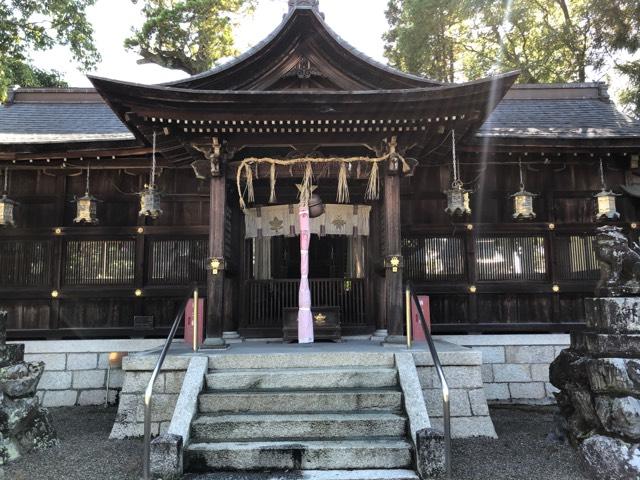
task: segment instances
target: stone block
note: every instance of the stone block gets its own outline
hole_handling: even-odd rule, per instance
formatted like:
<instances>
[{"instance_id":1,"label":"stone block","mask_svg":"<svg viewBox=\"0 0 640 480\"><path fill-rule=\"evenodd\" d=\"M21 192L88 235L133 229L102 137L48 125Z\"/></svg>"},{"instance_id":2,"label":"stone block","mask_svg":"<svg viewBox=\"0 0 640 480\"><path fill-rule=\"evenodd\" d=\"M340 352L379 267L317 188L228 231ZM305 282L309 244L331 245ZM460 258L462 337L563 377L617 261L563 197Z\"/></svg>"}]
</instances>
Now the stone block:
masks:
<instances>
[{"instance_id":1,"label":"stone block","mask_svg":"<svg viewBox=\"0 0 640 480\"><path fill-rule=\"evenodd\" d=\"M418 473L421 479L426 480L440 478L446 471L445 457L444 436L442 432L431 428L419 430L416 434L417 466Z\"/></svg>"},{"instance_id":2,"label":"stone block","mask_svg":"<svg viewBox=\"0 0 640 480\"><path fill-rule=\"evenodd\" d=\"M555 351L553 346L506 346L506 362L516 364L533 364L544 363L548 364L554 360L555 356Z\"/></svg>"},{"instance_id":3,"label":"stone block","mask_svg":"<svg viewBox=\"0 0 640 480\"><path fill-rule=\"evenodd\" d=\"M105 401L106 390L88 390L84 391L81 391L78 398L78 405L87 406L104 405ZM111 391L110 394L111 397Z\"/></svg>"},{"instance_id":4,"label":"stone block","mask_svg":"<svg viewBox=\"0 0 640 480\"><path fill-rule=\"evenodd\" d=\"M117 369L111 369L109 380L110 384L110 388L118 389L122 389L124 383L125 373L123 370Z\"/></svg>"},{"instance_id":5,"label":"stone block","mask_svg":"<svg viewBox=\"0 0 640 480\"><path fill-rule=\"evenodd\" d=\"M58 407L75 406L77 398L77 392L74 390L70 390L56 391L50 390L52 391L46 391L44 396L43 403L43 407Z\"/></svg>"},{"instance_id":6,"label":"stone block","mask_svg":"<svg viewBox=\"0 0 640 480\"><path fill-rule=\"evenodd\" d=\"M183 473L183 440L181 436L168 434L162 434L152 441L150 451L150 466L151 472L154 477L159 477L164 480L181 478Z\"/></svg>"},{"instance_id":7,"label":"stone block","mask_svg":"<svg viewBox=\"0 0 640 480\"><path fill-rule=\"evenodd\" d=\"M466 390L458 389L450 390L450 412L451 416L471 416L471 408L469 402L469 398ZM443 417L442 391L439 389L430 389L428 390L423 390L423 392L427 406L429 417Z\"/></svg>"},{"instance_id":8,"label":"stone block","mask_svg":"<svg viewBox=\"0 0 640 480\"><path fill-rule=\"evenodd\" d=\"M587 374L592 390L597 393L609 393L626 395L631 394L636 395L640 395L640 361L633 359L611 358L602 358L598 359L592 359L587 362Z\"/></svg>"},{"instance_id":9,"label":"stone block","mask_svg":"<svg viewBox=\"0 0 640 480\"><path fill-rule=\"evenodd\" d=\"M144 393L151 378L151 372L130 371L126 371L123 384L122 391L128 393ZM157 378L154 387L154 393L164 393L164 382L165 378L163 373L160 373Z\"/></svg>"},{"instance_id":10,"label":"stone block","mask_svg":"<svg viewBox=\"0 0 640 480\"><path fill-rule=\"evenodd\" d=\"M27 362L45 362L45 371L64 371L66 367L66 355L62 353L58 354L41 354L38 353L34 354L25 354L24 359Z\"/></svg>"},{"instance_id":11,"label":"stone block","mask_svg":"<svg viewBox=\"0 0 640 480\"><path fill-rule=\"evenodd\" d=\"M178 394L154 394L152 403L151 414L152 421L156 422L171 421L175 407L178 398ZM136 419L139 423L144 421L144 405L141 397L137 405L137 412Z\"/></svg>"},{"instance_id":12,"label":"stone block","mask_svg":"<svg viewBox=\"0 0 640 480\"><path fill-rule=\"evenodd\" d=\"M106 369L108 368L109 360L109 353L100 353L98 356L98 361L97 368L100 369Z\"/></svg>"},{"instance_id":13,"label":"stone block","mask_svg":"<svg viewBox=\"0 0 640 480\"><path fill-rule=\"evenodd\" d=\"M474 346L473 350L482 352L482 358L483 364L501 363L505 363L506 359L505 348L502 346Z\"/></svg>"},{"instance_id":14,"label":"stone block","mask_svg":"<svg viewBox=\"0 0 640 480\"><path fill-rule=\"evenodd\" d=\"M472 415L485 416L489 416L489 411L486 398L484 389L477 389L468 391L469 403L470 403Z\"/></svg>"},{"instance_id":15,"label":"stone block","mask_svg":"<svg viewBox=\"0 0 640 480\"><path fill-rule=\"evenodd\" d=\"M70 353L67 357L67 370L89 370L97 368L97 361L98 355L95 353Z\"/></svg>"},{"instance_id":16,"label":"stone block","mask_svg":"<svg viewBox=\"0 0 640 480\"><path fill-rule=\"evenodd\" d=\"M417 367L418 376L422 389L428 389L433 388L440 385L436 372L435 367Z\"/></svg>"},{"instance_id":17,"label":"stone block","mask_svg":"<svg viewBox=\"0 0 640 480\"><path fill-rule=\"evenodd\" d=\"M495 382L528 382L532 380L531 375L530 366L527 364L495 364L493 367L494 378Z\"/></svg>"},{"instance_id":18,"label":"stone block","mask_svg":"<svg viewBox=\"0 0 640 480\"><path fill-rule=\"evenodd\" d=\"M101 388L105 387L105 370L82 370L82 371L73 371L73 388L78 389L84 389Z\"/></svg>"},{"instance_id":19,"label":"stone block","mask_svg":"<svg viewBox=\"0 0 640 480\"><path fill-rule=\"evenodd\" d=\"M509 383L509 388L512 400L516 401L519 400L543 400L546 396L546 392L544 383L538 382L529 382L527 383Z\"/></svg>"},{"instance_id":20,"label":"stone block","mask_svg":"<svg viewBox=\"0 0 640 480\"><path fill-rule=\"evenodd\" d=\"M532 380L534 381L549 382L549 364L531 364L531 372Z\"/></svg>"},{"instance_id":21,"label":"stone block","mask_svg":"<svg viewBox=\"0 0 640 480\"><path fill-rule=\"evenodd\" d=\"M115 422L112 428L109 438L113 440L121 440L129 438L138 438L144 436L144 424L137 422L133 423L125 422L126 423ZM151 422L151 432L152 436L157 436L159 433L159 422Z\"/></svg>"},{"instance_id":22,"label":"stone block","mask_svg":"<svg viewBox=\"0 0 640 480\"><path fill-rule=\"evenodd\" d=\"M640 445L627 443L622 440L599 435L595 435L585 440L580 446L580 450L586 462L590 467L594 474L594 478L601 480L637 480L640 476L640 463L638 460L638 451Z\"/></svg>"},{"instance_id":23,"label":"stone block","mask_svg":"<svg viewBox=\"0 0 640 480\"><path fill-rule=\"evenodd\" d=\"M604 333L640 333L640 298L636 297L620 297L616 298L585 298L585 318L588 328L600 331Z\"/></svg>"},{"instance_id":24,"label":"stone block","mask_svg":"<svg viewBox=\"0 0 640 480\"><path fill-rule=\"evenodd\" d=\"M507 383L488 383L484 385L485 396L487 400L494 401L501 401L510 400L510 394L509 389Z\"/></svg>"},{"instance_id":25,"label":"stone block","mask_svg":"<svg viewBox=\"0 0 640 480\"><path fill-rule=\"evenodd\" d=\"M554 398L555 398L555 393L559 393L561 391L560 390L550 383L545 383L545 389L547 393L547 397Z\"/></svg>"},{"instance_id":26,"label":"stone block","mask_svg":"<svg viewBox=\"0 0 640 480\"><path fill-rule=\"evenodd\" d=\"M65 371L45 371L42 376L39 383L38 388L42 390L63 390L70 389L72 384L72 373Z\"/></svg>"},{"instance_id":27,"label":"stone block","mask_svg":"<svg viewBox=\"0 0 640 480\"><path fill-rule=\"evenodd\" d=\"M460 388L481 388L483 385L481 370L481 366L444 366L444 374L448 384L449 388L453 389ZM437 386L441 385L440 384L439 380L436 385Z\"/></svg>"},{"instance_id":28,"label":"stone block","mask_svg":"<svg viewBox=\"0 0 640 480\"><path fill-rule=\"evenodd\" d=\"M164 373L165 378L165 382L164 393L180 393L181 389L186 373L187 372L181 371L175 371L171 372Z\"/></svg>"},{"instance_id":29,"label":"stone block","mask_svg":"<svg viewBox=\"0 0 640 480\"><path fill-rule=\"evenodd\" d=\"M115 424L136 423L137 421L138 409L142 407L143 398L141 394L123 394L120 395L117 416L116 414Z\"/></svg>"},{"instance_id":30,"label":"stone block","mask_svg":"<svg viewBox=\"0 0 640 480\"><path fill-rule=\"evenodd\" d=\"M598 417L604 427L608 432L634 440L640 440L640 400L633 397L624 397L614 398L606 396L598 396L595 400L595 406Z\"/></svg>"},{"instance_id":31,"label":"stone block","mask_svg":"<svg viewBox=\"0 0 640 480\"><path fill-rule=\"evenodd\" d=\"M488 364L486 365L482 365L481 370L482 375L483 383L490 383L494 381L493 369L492 365Z\"/></svg>"},{"instance_id":32,"label":"stone block","mask_svg":"<svg viewBox=\"0 0 640 480\"><path fill-rule=\"evenodd\" d=\"M573 348L580 352L584 352L596 356L619 357L640 358L640 334L601 334L590 332L577 332L572 335L572 344Z\"/></svg>"}]
</instances>

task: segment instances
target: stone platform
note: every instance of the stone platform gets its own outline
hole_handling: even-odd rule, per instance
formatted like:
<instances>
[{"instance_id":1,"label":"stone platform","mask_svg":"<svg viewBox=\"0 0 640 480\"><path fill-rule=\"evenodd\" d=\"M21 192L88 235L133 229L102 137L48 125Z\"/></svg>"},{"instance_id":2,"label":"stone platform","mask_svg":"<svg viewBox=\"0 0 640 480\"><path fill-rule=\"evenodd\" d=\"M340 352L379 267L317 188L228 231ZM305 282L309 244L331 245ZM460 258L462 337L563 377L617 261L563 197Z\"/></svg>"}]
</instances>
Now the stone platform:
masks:
<instances>
[{"instance_id":1,"label":"stone platform","mask_svg":"<svg viewBox=\"0 0 640 480\"><path fill-rule=\"evenodd\" d=\"M348 363L353 366L392 361L395 353L406 352L410 353L417 372L430 421L435 428L442 429L442 403L440 385L426 343L416 343L410 351L404 346L383 347L367 340L346 338L342 343L318 343L310 345L285 344L281 342L251 341L231 345L228 350L200 352L197 356L208 355L209 369L229 369L241 363L244 368L277 369L287 367L303 367L310 364L328 366ZM436 345L451 392L452 438L497 437L490 417L482 381L482 353L450 343L436 340ZM159 349L129 355L124 359L123 368L125 375L118 412L110 438L118 439L143 436L143 407L142 396L156 362ZM155 385L152 418L152 431L155 436L168 430L189 363L194 354L181 341L174 344Z\"/></svg>"}]
</instances>

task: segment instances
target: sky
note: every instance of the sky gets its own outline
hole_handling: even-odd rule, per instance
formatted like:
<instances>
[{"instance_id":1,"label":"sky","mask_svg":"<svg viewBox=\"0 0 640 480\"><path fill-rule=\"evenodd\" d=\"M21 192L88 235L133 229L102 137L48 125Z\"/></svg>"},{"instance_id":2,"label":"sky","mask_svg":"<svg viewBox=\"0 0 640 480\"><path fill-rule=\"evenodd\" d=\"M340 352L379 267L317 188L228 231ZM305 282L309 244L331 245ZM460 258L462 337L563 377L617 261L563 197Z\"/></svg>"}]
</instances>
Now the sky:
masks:
<instances>
[{"instance_id":1,"label":"sky","mask_svg":"<svg viewBox=\"0 0 640 480\"><path fill-rule=\"evenodd\" d=\"M124 39L131 35L131 31L134 26L141 26L143 22L139 4L135 5L129 0L98 0L94 6L88 9L88 17L95 29L94 39L98 49L102 56L102 61L91 74L121 80L146 84L160 83L179 79L187 76L184 72L166 69L155 65L137 65L138 55L125 50L123 46ZM320 0L320 8L332 29L353 46L376 60L386 62L383 55L384 43L381 37L388 27L384 12L386 8L387 0ZM251 16L243 18L241 23L235 27L235 44L238 51L243 52L260 41L278 26L288 9L287 0L259 0L257 8ZM92 86L83 72L78 71L67 49L63 47L58 47L46 52L37 52L32 55L35 65L44 69L54 69L62 73L69 85L75 87L87 87Z\"/></svg>"}]
</instances>

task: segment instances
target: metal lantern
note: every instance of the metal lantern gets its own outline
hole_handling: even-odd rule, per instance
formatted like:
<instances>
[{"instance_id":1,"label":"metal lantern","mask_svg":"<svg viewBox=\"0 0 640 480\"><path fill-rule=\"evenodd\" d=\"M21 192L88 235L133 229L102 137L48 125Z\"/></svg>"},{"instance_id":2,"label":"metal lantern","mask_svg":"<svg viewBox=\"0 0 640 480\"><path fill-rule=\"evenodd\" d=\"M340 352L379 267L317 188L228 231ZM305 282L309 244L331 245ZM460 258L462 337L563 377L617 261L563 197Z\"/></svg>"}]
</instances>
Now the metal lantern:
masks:
<instances>
[{"instance_id":1,"label":"metal lantern","mask_svg":"<svg viewBox=\"0 0 640 480\"><path fill-rule=\"evenodd\" d=\"M139 216L148 216L154 219L156 219L161 216L163 212L160 205L160 194L154 185L145 185L145 190L139 193L140 197L140 209Z\"/></svg>"},{"instance_id":2,"label":"metal lantern","mask_svg":"<svg viewBox=\"0 0 640 480\"><path fill-rule=\"evenodd\" d=\"M444 211L451 216L462 216L471 214L470 203L470 191L463 188L462 182L453 182L452 188L446 191L447 199L447 207Z\"/></svg>"},{"instance_id":3,"label":"metal lantern","mask_svg":"<svg viewBox=\"0 0 640 480\"><path fill-rule=\"evenodd\" d=\"M526 220L535 219L536 215L533 208L533 198L538 195L529 192L525 189L522 166L521 162L519 160L520 186L520 190L511 196L514 202L514 209L513 218L517 220Z\"/></svg>"},{"instance_id":4,"label":"metal lantern","mask_svg":"<svg viewBox=\"0 0 640 480\"><path fill-rule=\"evenodd\" d=\"M461 216L471 214L470 203L470 190L464 189L463 184L459 177L459 166L456 155L455 130L452 130L452 160L453 180L451 189L445 191L447 198L447 207L444 212L452 216Z\"/></svg>"},{"instance_id":5,"label":"metal lantern","mask_svg":"<svg viewBox=\"0 0 640 480\"><path fill-rule=\"evenodd\" d=\"M0 199L0 226L8 226L15 227L14 213L15 211L14 207L18 204L12 200L8 198L8 169L5 169L4 174L4 189L2 197Z\"/></svg>"},{"instance_id":6,"label":"metal lantern","mask_svg":"<svg viewBox=\"0 0 640 480\"><path fill-rule=\"evenodd\" d=\"M140 207L139 216L147 216L156 219L160 217L163 212L160 205L160 194L155 184L156 170L156 134L154 131L153 136L152 163L150 175L150 182L141 193L139 191L140 201Z\"/></svg>"},{"instance_id":7,"label":"metal lantern","mask_svg":"<svg viewBox=\"0 0 640 480\"><path fill-rule=\"evenodd\" d=\"M616 220L620 218L620 214L616 208L616 196L621 196L607 189L604 176L603 162L600 159L600 173L602 186L602 190L598 193L594 195L596 202L596 211L595 215L596 221Z\"/></svg>"},{"instance_id":8,"label":"metal lantern","mask_svg":"<svg viewBox=\"0 0 640 480\"><path fill-rule=\"evenodd\" d=\"M9 199L5 193L0 200L0 226L8 226L15 227L14 212L14 208L16 204L13 200Z\"/></svg>"},{"instance_id":9,"label":"metal lantern","mask_svg":"<svg viewBox=\"0 0 640 480\"><path fill-rule=\"evenodd\" d=\"M86 187L85 196L75 199L76 205L76 216L74 219L74 223L83 223L93 225L99 224L99 220L97 216L97 206L98 200L90 194L89 186L90 176L90 167L87 171Z\"/></svg>"}]
</instances>

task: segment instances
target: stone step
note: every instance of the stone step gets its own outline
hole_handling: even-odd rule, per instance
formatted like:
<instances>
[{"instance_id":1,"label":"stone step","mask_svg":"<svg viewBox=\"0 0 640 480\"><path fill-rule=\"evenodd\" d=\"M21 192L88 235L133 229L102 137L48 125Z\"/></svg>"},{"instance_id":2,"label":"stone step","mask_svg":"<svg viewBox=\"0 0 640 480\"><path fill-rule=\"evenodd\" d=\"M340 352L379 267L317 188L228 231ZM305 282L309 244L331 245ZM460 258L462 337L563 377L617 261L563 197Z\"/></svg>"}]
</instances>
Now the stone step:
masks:
<instances>
[{"instance_id":1,"label":"stone step","mask_svg":"<svg viewBox=\"0 0 640 480\"><path fill-rule=\"evenodd\" d=\"M397 374L395 368L373 367L334 367L330 368L297 368L275 369L265 371L254 369L243 369L215 371L206 375L207 388L211 390L230 390L299 389L364 388L392 387L398 385Z\"/></svg>"},{"instance_id":2,"label":"stone step","mask_svg":"<svg viewBox=\"0 0 640 480\"><path fill-rule=\"evenodd\" d=\"M295 412L362 411L402 411L402 392L392 390L342 389L338 391L328 390L324 391L294 390L273 392L269 391L204 393L199 396L199 412L204 413L241 413L246 412L261 413Z\"/></svg>"},{"instance_id":3,"label":"stone step","mask_svg":"<svg viewBox=\"0 0 640 480\"><path fill-rule=\"evenodd\" d=\"M223 472L204 474L194 474L185 476L183 480L419 480L418 474L411 470L329 470L327 471L315 470L302 471L272 472L267 473L259 472Z\"/></svg>"},{"instance_id":4,"label":"stone step","mask_svg":"<svg viewBox=\"0 0 640 480\"><path fill-rule=\"evenodd\" d=\"M393 367L395 364L393 352L359 352L355 356L353 352L342 352L319 353L307 352L288 353L252 354L225 354L209 356L209 368L217 370L238 369L267 369L298 368L318 368L372 366ZM296 348L296 345L288 345L287 348Z\"/></svg>"},{"instance_id":5,"label":"stone step","mask_svg":"<svg viewBox=\"0 0 640 480\"><path fill-rule=\"evenodd\" d=\"M412 469L412 452L410 444L406 441L393 439L368 440L347 440L336 442L327 441L257 442L193 443L185 448L185 466L187 472L201 472L225 470L311 470Z\"/></svg>"},{"instance_id":6,"label":"stone step","mask_svg":"<svg viewBox=\"0 0 640 480\"><path fill-rule=\"evenodd\" d=\"M293 414L283 414L200 416L192 424L192 442L199 443L222 441L249 441L256 438L273 440L314 439L335 439L347 437L404 437L406 433L406 418L392 413L326 413L304 414L295 413Z\"/></svg>"}]
</instances>

